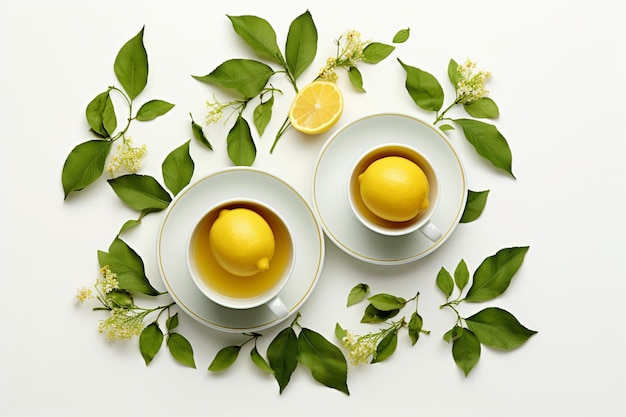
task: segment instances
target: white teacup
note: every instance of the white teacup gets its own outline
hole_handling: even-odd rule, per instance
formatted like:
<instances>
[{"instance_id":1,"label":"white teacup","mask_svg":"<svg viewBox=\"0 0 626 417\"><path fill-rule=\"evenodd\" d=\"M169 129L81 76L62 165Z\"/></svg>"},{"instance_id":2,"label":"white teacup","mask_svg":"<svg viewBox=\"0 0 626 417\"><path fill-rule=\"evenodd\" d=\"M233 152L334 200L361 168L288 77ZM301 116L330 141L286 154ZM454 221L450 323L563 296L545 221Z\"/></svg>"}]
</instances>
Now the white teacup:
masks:
<instances>
[{"instance_id":1,"label":"white teacup","mask_svg":"<svg viewBox=\"0 0 626 417\"><path fill-rule=\"evenodd\" d=\"M188 269L197 288L210 300L224 307L235 309L249 309L265 305L279 318L287 317L289 311L280 297L280 293L290 279L295 263L295 255L294 244L287 224L277 211L266 204L256 200L246 199L235 199L221 202L212 207L195 222L187 241L186 255ZM270 263L270 270L247 277L242 277L231 274L221 267L211 252L208 235L213 223L222 209L231 209L240 207L249 208L261 215L271 227L275 238L275 251Z\"/></svg>"},{"instance_id":2,"label":"white teacup","mask_svg":"<svg viewBox=\"0 0 626 417\"><path fill-rule=\"evenodd\" d=\"M369 150L359 157L351 172L347 182L347 196L349 205L356 218L365 226L371 230L382 235L395 236L405 235L418 230L434 243L442 237L442 232L431 220L439 202L439 185L435 169L427 157L417 150L404 144L388 143ZM375 161L386 156L401 156L417 164L426 175L429 185L429 207L414 218L407 221L397 222L382 219L368 209L361 197L358 177Z\"/></svg>"}]
</instances>

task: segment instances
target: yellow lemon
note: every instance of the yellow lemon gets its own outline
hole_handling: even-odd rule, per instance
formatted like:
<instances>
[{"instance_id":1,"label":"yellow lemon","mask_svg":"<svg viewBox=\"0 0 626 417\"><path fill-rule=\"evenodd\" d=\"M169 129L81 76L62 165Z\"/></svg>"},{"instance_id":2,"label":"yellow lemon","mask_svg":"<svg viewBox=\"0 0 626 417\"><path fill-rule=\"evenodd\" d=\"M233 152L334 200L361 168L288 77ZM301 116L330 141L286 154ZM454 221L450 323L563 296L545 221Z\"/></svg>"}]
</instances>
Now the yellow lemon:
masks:
<instances>
[{"instance_id":1,"label":"yellow lemon","mask_svg":"<svg viewBox=\"0 0 626 417\"><path fill-rule=\"evenodd\" d=\"M209 244L213 255L220 266L228 272L237 276L250 276L269 269L271 260L275 250L275 241L272 229L263 217L253 210L246 208L222 209L209 232Z\"/></svg>"},{"instance_id":2,"label":"yellow lemon","mask_svg":"<svg viewBox=\"0 0 626 417\"><path fill-rule=\"evenodd\" d=\"M293 102L289 112L289 119L292 126L299 131L308 134L317 134L325 132L337 123L343 111L343 97L341 92L337 85L333 82L325 81L316 81L309 84L299 91Z\"/></svg>"},{"instance_id":3,"label":"yellow lemon","mask_svg":"<svg viewBox=\"0 0 626 417\"><path fill-rule=\"evenodd\" d=\"M387 156L379 159L370 164L366 170L358 177L361 197L366 206L372 213L381 218L389 221L400 222L411 220L428 208L429 185L427 177L420 167L413 162L405 158L397 156Z\"/></svg>"}]
</instances>

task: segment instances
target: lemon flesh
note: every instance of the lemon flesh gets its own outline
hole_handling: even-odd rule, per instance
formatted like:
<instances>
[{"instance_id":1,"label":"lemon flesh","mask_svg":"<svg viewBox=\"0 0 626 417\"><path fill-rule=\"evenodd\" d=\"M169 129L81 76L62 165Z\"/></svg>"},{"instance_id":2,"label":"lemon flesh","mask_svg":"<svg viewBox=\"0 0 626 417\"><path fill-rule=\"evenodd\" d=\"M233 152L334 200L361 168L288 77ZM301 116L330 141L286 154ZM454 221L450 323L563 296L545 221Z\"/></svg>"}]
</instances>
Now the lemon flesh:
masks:
<instances>
[{"instance_id":1,"label":"lemon flesh","mask_svg":"<svg viewBox=\"0 0 626 417\"><path fill-rule=\"evenodd\" d=\"M313 135L322 133L327 131L338 122L343 110L343 97L341 92L337 85L333 82L325 81L316 81L309 84L299 91L293 101L288 115L291 125L300 132Z\"/></svg>"},{"instance_id":2,"label":"lemon flesh","mask_svg":"<svg viewBox=\"0 0 626 417\"><path fill-rule=\"evenodd\" d=\"M403 222L413 219L429 207L429 185L427 176L417 164L405 158L397 156L387 156L379 159L371 163L368 167L358 178L361 197L366 207L374 214L382 219L394 222Z\"/></svg>"},{"instance_id":3,"label":"lemon flesh","mask_svg":"<svg viewBox=\"0 0 626 417\"><path fill-rule=\"evenodd\" d=\"M222 209L209 232L209 244L213 255L218 264L229 273L238 276L251 276L268 270L275 250L275 239L272 229L263 217L251 209L245 208L237 208L233 209Z\"/></svg>"}]
</instances>

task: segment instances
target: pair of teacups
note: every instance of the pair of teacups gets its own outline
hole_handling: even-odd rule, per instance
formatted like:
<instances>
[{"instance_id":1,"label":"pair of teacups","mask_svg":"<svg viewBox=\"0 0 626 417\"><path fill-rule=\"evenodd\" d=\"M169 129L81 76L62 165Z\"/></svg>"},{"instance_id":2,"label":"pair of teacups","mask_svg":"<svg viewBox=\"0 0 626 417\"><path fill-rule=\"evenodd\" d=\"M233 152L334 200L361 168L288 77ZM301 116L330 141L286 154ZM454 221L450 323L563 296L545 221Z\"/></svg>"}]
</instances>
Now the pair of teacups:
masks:
<instances>
[{"instance_id":1,"label":"pair of teacups","mask_svg":"<svg viewBox=\"0 0 626 417\"><path fill-rule=\"evenodd\" d=\"M293 225L289 224L281 213L266 203L256 200L241 198L221 202L208 209L193 226L188 238L186 252L188 270L195 284L202 294L214 303L230 309L250 309L266 305L279 320L290 314L280 294L291 278L296 260L296 242L292 234ZM353 214L365 227L378 234L389 236L400 236L418 231L435 243L442 237L442 233L432 221L439 199L439 184L434 166L424 154L413 148L403 144L387 144L371 149L364 153L353 166L346 184L346 198ZM207 259L213 256L207 246L200 241L205 239L211 224L221 209L243 207L252 209L262 215L280 237L277 241L276 251L283 260L275 266L270 260L270 270L273 275L271 284L258 293L243 296L227 294L216 284L212 276L217 269L208 270L203 265ZM429 185L429 207L415 218L405 222L390 222L379 218L369 211L360 198L357 178L373 161L387 156L401 156L418 165L426 175ZM269 272L260 272L250 277L240 277L230 276L222 270L223 279L231 279L238 285L247 285L248 280L263 280Z\"/></svg>"}]
</instances>

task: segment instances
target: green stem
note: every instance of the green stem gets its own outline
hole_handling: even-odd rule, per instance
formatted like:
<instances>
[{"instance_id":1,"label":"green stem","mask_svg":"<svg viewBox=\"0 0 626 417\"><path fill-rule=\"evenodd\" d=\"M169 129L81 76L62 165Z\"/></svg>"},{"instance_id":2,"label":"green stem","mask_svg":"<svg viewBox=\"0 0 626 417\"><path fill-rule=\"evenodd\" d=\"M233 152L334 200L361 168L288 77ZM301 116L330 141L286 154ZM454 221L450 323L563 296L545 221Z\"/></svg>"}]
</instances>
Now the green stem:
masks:
<instances>
[{"instance_id":1,"label":"green stem","mask_svg":"<svg viewBox=\"0 0 626 417\"><path fill-rule=\"evenodd\" d=\"M118 88L114 86L110 86L108 91L115 91L119 93L124 99L128 105L129 113L126 126L119 132L115 136L111 138L112 141L116 141L121 137L123 137L129 128L132 120L133 120L132 113L132 101L123 91Z\"/></svg>"},{"instance_id":2,"label":"green stem","mask_svg":"<svg viewBox=\"0 0 626 417\"><path fill-rule=\"evenodd\" d=\"M281 137L289 127L290 126L290 122L289 117L287 117L280 128L277 134L270 150L270 155L274 150L274 149L278 142Z\"/></svg>"}]
</instances>

